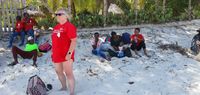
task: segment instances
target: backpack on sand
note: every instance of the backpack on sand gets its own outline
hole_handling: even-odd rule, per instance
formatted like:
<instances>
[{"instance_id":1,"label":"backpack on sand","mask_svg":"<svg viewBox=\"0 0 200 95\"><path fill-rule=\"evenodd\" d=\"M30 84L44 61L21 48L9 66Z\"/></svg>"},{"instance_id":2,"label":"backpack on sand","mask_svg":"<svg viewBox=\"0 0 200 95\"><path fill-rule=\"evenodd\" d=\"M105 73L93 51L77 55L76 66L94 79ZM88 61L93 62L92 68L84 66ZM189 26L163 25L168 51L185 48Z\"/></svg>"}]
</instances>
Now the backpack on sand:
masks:
<instances>
[{"instance_id":1,"label":"backpack on sand","mask_svg":"<svg viewBox=\"0 0 200 95\"><path fill-rule=\"evenodd\" d=\"M128 33L123 33L122 36L122 40L124 44L130 44L131 42L131 37L130 39L131 35Z\"/></svg>"},{"instance_id":2,"label":"backpack on sand","mask_svg":"<svg viewBox=\"0 0 200 95\"><path fill-rule=\"evenodd\" d=\"M43 82L39 76L35 75L31 77L30 76L28 83L26 94L29 95L47 95L47 91L52 89L52 88L51 84L46 85L49 86L51 86L46 88L46 86L44 82Z\"/></svg>"}]
</instances>

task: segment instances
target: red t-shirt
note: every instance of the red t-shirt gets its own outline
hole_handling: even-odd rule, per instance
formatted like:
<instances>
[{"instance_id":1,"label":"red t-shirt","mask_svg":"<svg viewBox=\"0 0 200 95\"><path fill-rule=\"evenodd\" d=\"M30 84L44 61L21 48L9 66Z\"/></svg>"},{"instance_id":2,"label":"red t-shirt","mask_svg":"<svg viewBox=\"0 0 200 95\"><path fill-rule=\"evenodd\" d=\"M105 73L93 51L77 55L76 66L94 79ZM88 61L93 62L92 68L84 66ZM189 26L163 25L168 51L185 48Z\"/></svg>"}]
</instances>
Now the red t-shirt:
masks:
<instances>
[{"instance_id":1,"label":"red t-shirt","mask_svg":"<svg viewBox=\"0 0 200 95\"><path fill-rule=\"evenodd\" d=\"M22 31L24 27L24 25L22 21L17 21L15 27L15 31L18 32Z\"/></svg>"},{"instance_id":2,"label":"red t-shirt","mask_svg":"<svg viewBox=\"0 0 200 95\"><path fill-rule=\"evenodd\" d=\"M51 34L52 40L52 60L54 63L58 63L66 61L66 59L65 58L67 54L70 47L71 42L71 38L72 39L77 37L76 31L76 27L72 24L69 22L65 22L67 23L60 25L62 24L57 24L53 29L52 36ZM73 50L71 57L74 62L74 52Z\"/></svg>"},{"instance_id":3,"label":"red t-shirt","mask_svg":"<svg viewBox=\"0 0 200 95\"><path fill-rule=\"evenodd\" d=\"M23 18L22 22L23 20L25 26L24 28L26 29L24 30L27 31L31 29L33 29L33 27L36 23L36 21L32 18L28 18L30 19Z\"/></svg>"},{"instance_id":4,"label":"red t-shirt","mask_svg":"<svg viewBox=\"0 0 200 95\"><path fill-rule=\"evenodd\" d=\"M137 37L134 33L131 37L131 41L135 41L133 42L137 43L137 46L141 44L142 41L144 41L144 38L142 34L139 34Z\"/></svg>"}]
</instances>

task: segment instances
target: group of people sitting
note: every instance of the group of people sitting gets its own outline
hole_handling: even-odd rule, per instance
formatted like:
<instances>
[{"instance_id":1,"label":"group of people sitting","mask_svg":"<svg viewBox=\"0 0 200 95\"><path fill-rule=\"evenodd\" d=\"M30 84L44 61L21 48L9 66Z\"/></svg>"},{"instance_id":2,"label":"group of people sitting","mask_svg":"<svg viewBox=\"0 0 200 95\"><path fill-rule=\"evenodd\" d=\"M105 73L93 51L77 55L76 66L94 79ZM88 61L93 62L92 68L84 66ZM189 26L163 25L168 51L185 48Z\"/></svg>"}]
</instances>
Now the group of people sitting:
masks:
<instances>
[{"instance_id":1,"label":"group of people sitting","mask_svg":"<svg viewBox=\"0 0 200 95\"><path fill-rule=\"evenodd\" d=\"M150 57L147 53L144 36L141 34L140 33L140 28L136 28L135 27L134 32L131 36L129 33L124 33L121 35L117 35L117 33L115 32L111 32L111 38L110 35L106 35L108 36L104 38L100 37L100 35L98 32L94 33L92 40L91 38L92 49L93 47L92 54L93 54L101 57L105 59L110 61L112 57L116 57L121 58L126 56L128 57L132 57L133 55L132 51L134 51L135 55L136 55L140 57L142 56L137 52L143 49L144 53L147 57ZM190 48L194 55L195 55L199 54L200 50L200 29L196 31L199 33L195 35L192 40L191 44L191 48Z\"/></svg>"},{"instance_id":2,"label":"group of people sitting","mask_svg":"<svg viewBox=\"0 0 200 95\"><path fill-rule=\"evenodd\" d=\"M18 35L19 35L21 39L21 44L20 42L19 46L23 46L25 41L25 35L31 36L34 37L34 33L33 26L35 26L37 24L34 18L30 17L31 16L27 13L24 13L24 15L23 19L20 18L22 18L21 16L17 16L16 18L16 22L15 27L13 30L13 32L10 37L9 43L10 44L6 47L11 48L13 44L13 42L16 38ZM36 37L33 39L37 40L36 38L38 37Z\"/></svg>"},{"instance_id":3,"label":"group of people sitting","mask_svg":"<svg viewBox=\"0 0 200 95\"><path fill-rule=\"evenodd\" d=\"M17 64L18 62L18 55L19 55L24 59L33 59L33 66L37 67L36 60L37 62L37 57L40 56L38 57L42 56L42 53L39 51L38 46L38 36L39 36L38 34L34 32L33 27L37 24L34 18L30 17L31 16L27 13L24 13L24 17L21 21L21 16L17 16L16 19L16 24L13 32L10 37L9 43L10 44L6 47L11 48L14 60L13 62L8 65L8 66L12 66ZM14 45L13 46L13 41L15 40L17 36L20 36L21 40L20 44L19 45L19 46L23 46L25 42L26 35L28 35L27 40L25 47L25 49L23 50L18 47Z\"/></svg>"},{"instance_id":4,"label":"group of people sitting","mask_svg":"<svg viewBox=\"0 0 200 95\"><path fill-rule=\"evenodd\" d=\"M142 34L140 34L140 28L135 28L134 30L134 34L130 35L129 33L124 33L121 35L117 35L117 33L113 31L112 33L111 31L111 38L108 34L106 38L101 38L99 33L94 33L94 37L91 39L92 49L93 47L92 53L95 55L101 56L107 60L111 60L112 57L116 57L121 58L126 56L128 57L132 57L132 55L133 55L131 51L134 51L137 56L141 57L141 55L137 52L143 49L144 53L147 57L150 57L147 53L145 42L145 40Z\"/></svg>"},{"instance_id":5,"label":"group of people sitting","mask_svg":"<svg viewBox=\"0 0 200 95\"><path fill-rule=\"evenodd\" d=\"M117 33L113 31L112 33L111 31L111 35L108 35L104 38L99 36L101 35L98 32L94 33L92 40L91 38L92 49L93 47L92 54L93 54L101 57L105 59L110 61L112 57L116 57L121 58L127 56L127 57L131 57L133 56L133 52L131 51L134 51L135 55L136 55L140 57L142 56L137 52L143 49L144 53L147 57L150 57L147 53L144 36L141 34L140 33L140 28L136 28L135 27L134 32L131 36L129 33L124 33L121 35L117 35ZM35 34L33 28L36 24L36 21L32 18L30 17L28 13L24 13L24 17L21 21L21 16L17 16L16 19L16 25L14 30L10 38L8 48L11 48L12 46L12 52L14 60L9 66L12 66L17 64L18 62L18 58L17 60L18 55L25 59L33 59L33 66L37 66L36 62L38 57L42 56L42 54L38 48L38 42L37 44L35 43L39 41L38 40L38 35L33 35ZM198 34L194 36L191 45L191 50L194 52L192 53L198 54L200 50L200 29L196 31L198 32ZM24 51L12 44L15 38L19 35L21 38L21 42L19 45L19 46L23 46L25 41L25 37L26 33L28 36L27 43L26 43Z\"/></svg>"}]
</instances>

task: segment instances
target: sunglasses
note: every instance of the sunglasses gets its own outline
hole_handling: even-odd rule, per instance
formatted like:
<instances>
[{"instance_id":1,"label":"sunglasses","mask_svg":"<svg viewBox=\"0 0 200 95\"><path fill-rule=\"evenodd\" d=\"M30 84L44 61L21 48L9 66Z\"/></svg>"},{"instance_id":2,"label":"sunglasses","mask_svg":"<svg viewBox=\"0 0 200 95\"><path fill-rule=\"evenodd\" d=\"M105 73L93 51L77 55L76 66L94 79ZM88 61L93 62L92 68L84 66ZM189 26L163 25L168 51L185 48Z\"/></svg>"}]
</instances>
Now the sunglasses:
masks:
<instances>
[{"instance_id":1,"label":"sunglasses","mask_svg":"<svg viewBox=\"0 0 200 95\"><path fill-rule=\"evenodd\" d=\"M64 15L64 13L56 13L55 16L60 16Z\"/></svg>"}]
</instances>

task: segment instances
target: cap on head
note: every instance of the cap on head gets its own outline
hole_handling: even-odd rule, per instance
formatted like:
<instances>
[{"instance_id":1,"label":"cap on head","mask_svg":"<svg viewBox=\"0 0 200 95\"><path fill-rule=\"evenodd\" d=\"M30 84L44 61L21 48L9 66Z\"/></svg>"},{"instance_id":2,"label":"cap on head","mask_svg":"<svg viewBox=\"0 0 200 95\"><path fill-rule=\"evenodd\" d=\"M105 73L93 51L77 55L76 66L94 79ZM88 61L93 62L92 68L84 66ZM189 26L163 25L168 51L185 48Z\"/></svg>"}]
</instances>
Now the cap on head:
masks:
<instances>
[{"instance_id":1,"label":"cap on head","mask_svg":"<svg viewBox=\"0 0 200 95\"><path fill-rule=\"evenodd\" d=\"M34 39L33 38L32 36L31 36L29 36L27 40L29 41Z\"/></svg>"}]
</instances>

